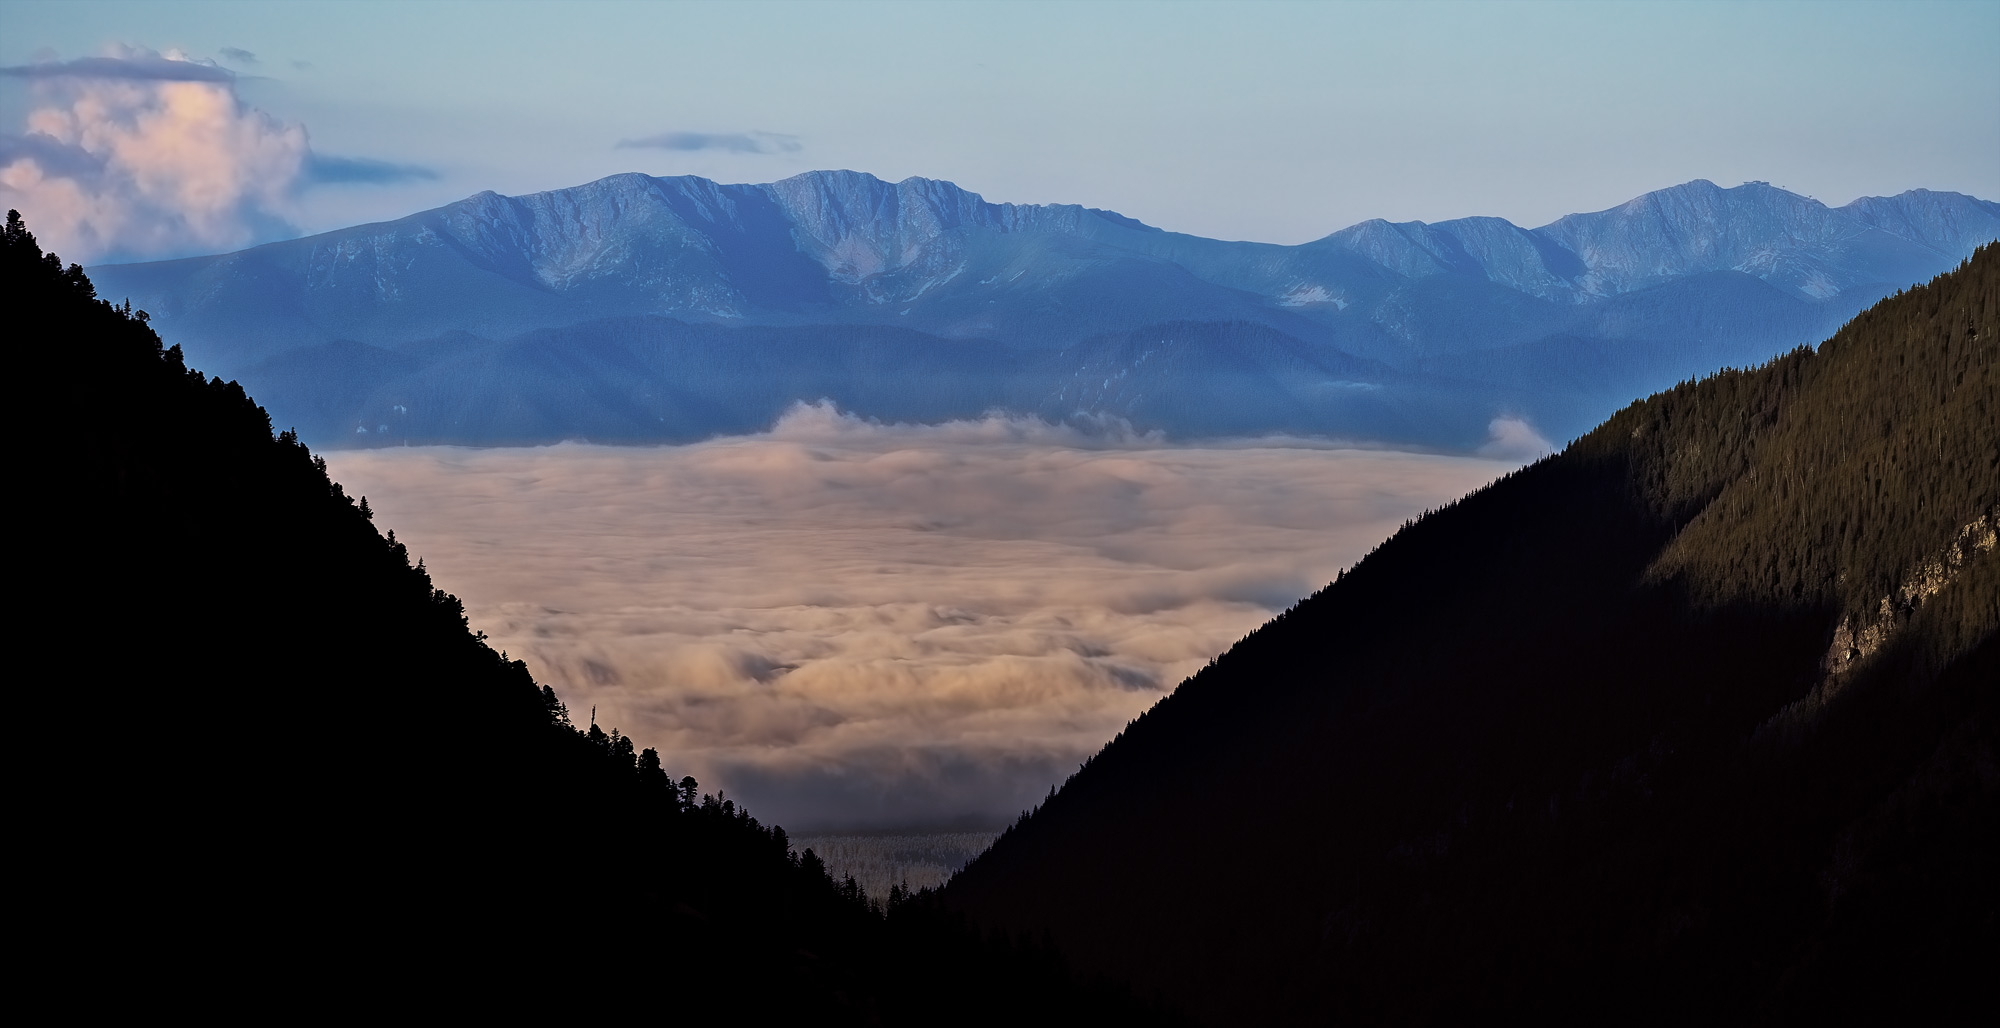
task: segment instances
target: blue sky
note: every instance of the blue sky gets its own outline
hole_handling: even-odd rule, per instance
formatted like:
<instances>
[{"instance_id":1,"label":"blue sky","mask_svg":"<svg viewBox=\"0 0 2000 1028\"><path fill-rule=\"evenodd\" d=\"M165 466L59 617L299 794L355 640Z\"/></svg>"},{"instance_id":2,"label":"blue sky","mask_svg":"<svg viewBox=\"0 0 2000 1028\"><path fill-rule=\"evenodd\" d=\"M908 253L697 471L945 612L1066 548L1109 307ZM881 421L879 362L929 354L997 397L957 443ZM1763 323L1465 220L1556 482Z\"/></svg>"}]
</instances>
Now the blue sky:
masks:
<instances>
[{"instance_id":1,"label":"blue sky","mask_svg":"<svg viewBox=\"0 0 2000 1028\"><path fill-rule=\"evenodd\" d=\"M410 213L488 188L511 194L560 187L627 170L763 182L819 167L950 179L995 201L1085 203L1197 235L1297 243L1369 217L1433 220L1490 213L1530 226L1699 176L1727 185L1756 178L1833 203L1917 187L2000 195L2000 3L1038 4L298 3L54 2L0 2L0 131L8 134L0 165L21 157L34 111L85 109L71 82L19 70L54 61L151 51L217 63L236 77L197 88L233 92L236 119L254 119L262 163L234 176L234 199L190 215L156 182L142 210L70 245L104 250L115 227L134 253L192 252ZM0 177L0 203L58 205L45 176L29 187ZM130 161L173 150L156 138Z\"/></svg>"}]
</instances>

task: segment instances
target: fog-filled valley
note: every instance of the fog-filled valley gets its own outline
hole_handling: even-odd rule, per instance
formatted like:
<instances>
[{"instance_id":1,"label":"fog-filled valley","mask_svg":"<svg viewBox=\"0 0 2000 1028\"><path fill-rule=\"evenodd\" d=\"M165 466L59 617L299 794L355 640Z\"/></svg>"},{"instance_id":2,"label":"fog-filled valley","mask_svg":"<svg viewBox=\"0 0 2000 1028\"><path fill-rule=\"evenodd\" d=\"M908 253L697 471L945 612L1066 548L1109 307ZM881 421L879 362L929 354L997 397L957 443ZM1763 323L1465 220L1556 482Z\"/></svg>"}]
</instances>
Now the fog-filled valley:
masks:
<instances>
[{"instance_id":1,"label":"fog-filled valley","mask_svg":"<svg viewBox=\"0 0 2000 1028\"><path fill-rule=\"evenodd\" d=\"M1624 1008L1704 1021L1754 1005L1783 1022L1840 1009L1937 1012L1958 1006L1996 941L2000 790L1992 780L2000 608L1995 402L2000 276L1995 249L1871 310L1822 346L1655 394L1554 454L1522 423L1495 419L1488 446L1514 460L1342 448L1281 437L1194 448L1100 424L1094 434L1027 418L884 426L823 405L797 407L765 433L680 447L386 448L318 458L235 384L191 370L134 309L97 299L83 270L45 258L13 215L0 272L30 284L29 323L70 326L87 343L38 361L40 378L105 402L69 445L93 458L30 466L59 544L30 552L27 579L50 592L30 637L86 662L92 738L116 754L34 800L49 833L34 870L72 896L70 920L35 912L37 931L68 938L77 909L157 934L197 920L288 940L235 958L261 975L315 977L365 930L374 963L434 969L462 988L495 971L640 976L664 963L719 989L676 1005L717 1018L753 989L767 1015L917 1025L978 996L971 1023L1200 1023L1448 1022L1498 1009L1569 1022ZM475 606L435 585L445 566L463 566ZM98 645L81 610L119 624L119 645ZM174 426L172 445L133 445L160 424ZM162 981L186 962L168 957L140 973ZM1032 802L995 837L991 818ZM362 996L395 987L363 974Z\"/></svg>"},{"instance_id":2,"label":"fog-filled valley","mask_svg":"<svg viewBox=\"0 0 2000 1028\"><path fill-rule=\"evenodd\" d=\"M880 425L820 405L798 407L766 432L679 447L393 448L329 453L329 469L463 597L473 624L581 711L663 750L702 780L792 830L1005 825L1164 693L1252 628L1328 581L1410 518L1486 483L1547 446L1517 425L1496 424L1491 458L1346 448L1284 437L1190 447L1118 430L1087 433L1030 419L997 418L932 426Z\"/></svg>"},{"instance_id":3,"label":"fog-filled valley","mask_svg":"<svg viewBox=\"0 0 2000 1028\"><path fill-rule=\"evenodd\" d=\"M793 843L802 849L811 849L824 860L833 876L851 875L870 897L890 896L892 889L923 891L940 888L973 859L989 847L998 834L994 832L886 833L794 836Z\"/></svg>"},{"instance_id":4,"label":"fog-filled valley","mask_svg":"<svg viewBox=\"0 0 2000 1028\"><path fill-rule=\"evenodd\" d=\"M27 1003L66 1019L547 1021L884 1028L1447 1028L1476 1024L1796 1027L1976 1023L2000 960L2000 54L2000 3L1394 3L778 0L757 3L7 0L0 7L0 295L18 390L12 568L17 976Z\"/></svg>"}]
</instances>

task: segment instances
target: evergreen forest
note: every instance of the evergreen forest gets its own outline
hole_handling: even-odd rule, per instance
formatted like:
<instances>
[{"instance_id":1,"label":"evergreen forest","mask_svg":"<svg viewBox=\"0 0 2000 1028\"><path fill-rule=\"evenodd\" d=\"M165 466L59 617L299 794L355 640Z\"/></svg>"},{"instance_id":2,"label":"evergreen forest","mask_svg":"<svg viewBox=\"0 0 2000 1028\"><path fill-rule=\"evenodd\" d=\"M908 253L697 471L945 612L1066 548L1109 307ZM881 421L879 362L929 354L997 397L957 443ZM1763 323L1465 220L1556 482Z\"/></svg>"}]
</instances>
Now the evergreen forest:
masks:
<instances>
[{"instance_id":1,"label":"evergreen forest","mask_svg":"<svg viewBox=\"0 0 2000 1028\"><path fill-rule=\"evenodd\" d=\"M1036 926L1080 961L1213 1024L1459 1024L1501 1017L1568 1023L1944 1023L1951 1012L1982 1007L2000 949L2000 631L2000 247L1988 244L1959 268L1865 311L1822 345L1680 385L1631 405L1565 449L1410 524L1330 584L1241 641L1147 712L945 887L945 900L986 925Z\"/></svg>"},{"instance_id":2,"label":"evergreen forest","mask_svg":"<svg viewBox=\"0 0 2000 1028\"><path fill-rule=\"evenodd\" d=\"M1641 399L1558 453L1411 523L1330 584L1236 644L1140 718L940 891L871 897L785 835L564 701L469 627L463 605L239 385L194 370L129 303L110 303L10 215L0 245L0 283L29 394L23 549L28 684L45 712L23 730L28 968L95 1012L188 1010L264 1017L389 1010L625 1017L703 1024L1443 1024L1500 1018L1572 1023L1933 1022L1982 999L2000 943L2000 365L2000 246L1859 316L1822 344Z\"/></svg>"}]
</instances>

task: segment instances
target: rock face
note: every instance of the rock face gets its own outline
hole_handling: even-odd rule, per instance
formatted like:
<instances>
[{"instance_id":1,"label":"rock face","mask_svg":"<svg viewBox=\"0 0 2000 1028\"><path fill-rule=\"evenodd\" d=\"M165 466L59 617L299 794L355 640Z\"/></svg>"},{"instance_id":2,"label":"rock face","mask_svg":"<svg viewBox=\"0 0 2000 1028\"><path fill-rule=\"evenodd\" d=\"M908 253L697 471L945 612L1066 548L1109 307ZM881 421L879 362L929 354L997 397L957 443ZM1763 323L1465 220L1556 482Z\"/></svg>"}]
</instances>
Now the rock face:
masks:
<instances>
[{"instance_id":1,"label":"rock face","mask_svg":"<svg viewBox=\"0 0 2000 1028\"><path fill-rule=\"evenodd\" d=\"M1832 640L1821 666L1828 679L1842 674L1880 649L1901 626L1908 623L1919 608L1960 574L1975 558L1993 549L2000 538L2000 510L1991 511L1965 526L1940 554L1918 565L1893 593L1882 597L1871 619L1847 614L1835 626Z\"/></svg>"},{"instance_id":2,"label":"rock face","mask_svg":"<svg viewBox=\"0 0 2000 1028\"><path fill-rule=\"evenodd\" d=\"M1369 221L1297 247L1220 241L1162 231L1110 212L1074 206L994 204L949 182L916 178L893 184L853 171L825 171L754 186L626 174L567 189L510 198L487 192L421 214L217 256L92 269L106 295L129 297L202 366L255 379L261 366L340 341L413 354L420 343L458 332L495 342L528 332L645 315L719 326L876 326L1025 350L1051 350L1171 321L1262 325L1306 344L1458 380L1551 382L1576 373L1580 344L1596 377L1559 403L1518 390L1493 403L1560 421L1556 408L1579 405L1578 431L1633 395L1725 363L1749 363L1818 338L1875 299L1949 268L2000 233L2000 205L1959 194L1916 191L1835 208L1758 182L1727 190L1700 180L1530 230L1493 217L1427 224ZM1464 367L1461 355L1505 353Z\"/></svg>"}]
</instances>

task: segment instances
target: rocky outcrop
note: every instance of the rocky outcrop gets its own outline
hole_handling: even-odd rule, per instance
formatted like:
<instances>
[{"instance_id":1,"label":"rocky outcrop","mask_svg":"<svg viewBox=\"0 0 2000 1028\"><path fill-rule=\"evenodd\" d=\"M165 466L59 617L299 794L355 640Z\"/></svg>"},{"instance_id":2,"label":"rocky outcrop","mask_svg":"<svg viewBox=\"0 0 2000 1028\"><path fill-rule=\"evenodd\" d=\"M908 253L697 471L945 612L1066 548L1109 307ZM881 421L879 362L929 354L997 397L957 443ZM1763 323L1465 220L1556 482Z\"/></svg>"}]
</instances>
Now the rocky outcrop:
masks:
<instances>
[{"instance_id":1,"label":"rocky outcrop","mask_svg":"<svg viewBox=\"0 0 2000 1028\"><path fill-rule=\"evenodd\" d=\"M1893 592L1880 598L1875 610L1867 616L1847 614L1836 625L1832 641L1821 665L1829 679L1837 678L1874 653L1932 597L1946 587L1973 558L1994 548L2000 535L2000 510L1989 510L1984 516L1962 527L1956 538L1932 559L1923 563Z\"/></svg>"}]
</instances>

